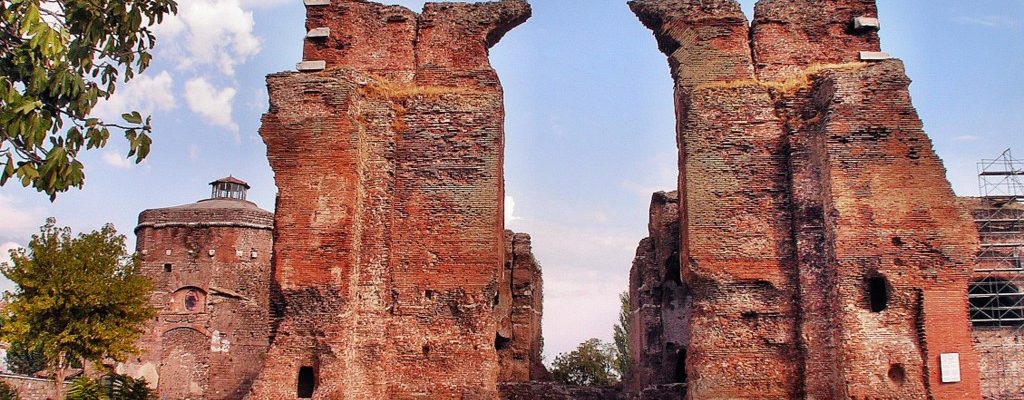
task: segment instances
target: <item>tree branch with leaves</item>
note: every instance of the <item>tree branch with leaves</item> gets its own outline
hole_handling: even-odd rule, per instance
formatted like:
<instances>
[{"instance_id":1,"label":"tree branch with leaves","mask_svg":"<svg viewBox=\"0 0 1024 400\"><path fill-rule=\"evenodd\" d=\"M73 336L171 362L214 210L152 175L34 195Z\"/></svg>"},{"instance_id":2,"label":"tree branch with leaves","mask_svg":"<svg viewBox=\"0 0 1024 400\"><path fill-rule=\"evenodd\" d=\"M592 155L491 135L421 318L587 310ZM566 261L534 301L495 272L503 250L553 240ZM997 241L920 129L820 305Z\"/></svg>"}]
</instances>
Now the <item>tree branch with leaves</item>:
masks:
<instances>
[{"instance_id":1,"label":"tree branch with leaves","mask_svg":"<svg viewBox=\"0 0 1024 400\"><path fill-rule=\"evenodd\" d=\"M73 187L81 188L85 180L85 166L78 160L82 150L105 147L112 131L121 131L129 143L128 156L140 162L148 155L151 143L152 119L135 111L124 112L121 121L108 121L91 115L99 99L110 99L119 83L127 82L147 68L152 60L151 50L157 41L150 28L161 22L166 15L176 13L177 7L175 0L0 0L0 166L0 187L14 177L24 186L46 193L51 199Z\"/></svg>"}]
</instances>

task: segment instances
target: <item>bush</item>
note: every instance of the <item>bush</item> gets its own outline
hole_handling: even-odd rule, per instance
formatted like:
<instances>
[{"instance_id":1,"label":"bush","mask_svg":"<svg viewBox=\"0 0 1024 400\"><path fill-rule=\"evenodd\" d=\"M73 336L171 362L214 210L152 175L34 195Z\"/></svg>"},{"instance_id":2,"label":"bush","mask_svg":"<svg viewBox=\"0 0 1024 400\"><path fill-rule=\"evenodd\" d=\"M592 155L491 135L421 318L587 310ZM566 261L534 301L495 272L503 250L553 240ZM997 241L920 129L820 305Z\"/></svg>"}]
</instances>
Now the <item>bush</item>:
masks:
<instances>
[{"instance_id":1,"label":"bush","mask_svg":"<svg viewBox=\"0 0 1024 400\"><path fill-rule=\"evenodd\" d=\"M41 349L37 347L35 348L29 348L20 342L14 341L10 346L7 352L6 359L8 365L11 372L23 375L32 375L47 368L46 360Z\"/></svg>"},{"instance_id":2,"label":"bush","mask_svg":"<svg viewBox=\"0 0 1024 400\"><path fill-rule=\"evenodd\" d=\"M19 400L19 394L16 389L6 382L0 381L0 400Z\"/></svg>"},{"instance_id":3,"label":"bush","mask_svg":"<svg viewBox=\"0 0 1024 400\"><path fill-rule=\"evenodd\" d=\"M555 380L566 384L584 386L608 387L618 383L618 377L615 372L613 365L616 359L614 347L597 339L593 338L582 343L572 352L559 354L554 360L552 373Z\"/></svg>"},{"instance_id":4,"label":"bush","mask_svg":"<svg viewBox=\"0 0 1024 400\"><path fill-rule=\"evenodd\" d=\"M83 376L75 379L69 386L66 400L145 400L154 395L153 391L149 388L144 378L136 379L125 375L111 374L94 380Z\"/></svg>"}]
</instances>

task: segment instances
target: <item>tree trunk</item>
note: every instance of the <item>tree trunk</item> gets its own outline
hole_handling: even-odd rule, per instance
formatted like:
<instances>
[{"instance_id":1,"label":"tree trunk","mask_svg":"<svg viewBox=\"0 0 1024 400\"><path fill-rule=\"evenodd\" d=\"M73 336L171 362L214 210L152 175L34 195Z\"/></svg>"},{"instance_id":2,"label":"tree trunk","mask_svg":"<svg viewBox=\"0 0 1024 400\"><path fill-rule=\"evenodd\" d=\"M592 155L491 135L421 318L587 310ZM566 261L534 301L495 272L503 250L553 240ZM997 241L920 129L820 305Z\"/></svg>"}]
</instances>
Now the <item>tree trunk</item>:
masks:
<instances>
[{"instance_id":1,"label":"tree trunk","mask_svg":"<svg viewBox=\"0 0 1024 400\"><path fill-rule=\"evenodd\" d=\"M55 368L54 367L55 400L64 400L64 382L67 372L68 363L66 362L64 354L61 353Z\"/></svg>"}]
</instances>

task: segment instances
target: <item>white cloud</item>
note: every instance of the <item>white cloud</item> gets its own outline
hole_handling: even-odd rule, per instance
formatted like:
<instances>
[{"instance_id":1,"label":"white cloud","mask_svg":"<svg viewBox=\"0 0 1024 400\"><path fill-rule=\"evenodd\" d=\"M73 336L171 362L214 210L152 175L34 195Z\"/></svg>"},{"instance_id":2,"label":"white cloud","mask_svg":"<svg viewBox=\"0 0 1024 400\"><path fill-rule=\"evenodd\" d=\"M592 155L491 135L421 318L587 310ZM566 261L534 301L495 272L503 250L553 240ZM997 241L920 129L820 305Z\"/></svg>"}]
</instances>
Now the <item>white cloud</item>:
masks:
<instances>
[{"instance_id":1,"label":"white cloud","mask_svg":"<svg viewBox=\"0 0 1024 400\"><path fill-rule=\"evenodd\" d=\"M11 261L10 254L10 250L21 248L22 246L13 242L8 242L0 244L0 264L8 263ZM10 291L14 291L15 287L14 283L9 280L0 274L0 292Z\"/></svg>"},{"instance_id":2,"label":"white cloud","mask_svg":"<svg viewBox=\"0 0 1024 400\"><path fill-rule=\"evenodd\" d=\"M130 169L134 165L133 161L120 155L120 154L114 151L107 151L103 153L102 158L103 162L108 165L120 169Z\"/></svg>"},{"instance_id":3,"label":"white cloud","mask_svg":"<svg viewBox=\"0 0 1024 400\"><path fill-rule=\"evenodd\" d=\"M510 224L513 221L520 220L521 218L515 215L514 211L515 209L515 201L513 197L509 195L506 195L504 201L504 220L506 225Z\"/></svg>"},{"instance_id":4,"label":"white cloud","mask_svg":"<svg viewBox=\"0 0 1024 400\"><path fill-rule=\"evenodd\" d=\"M120 114L133 110L138 111L145 115L157 111L164 111L174 109L177 105L176 100L172 92L173 79L168 72L163 71L154 76L145 75L138 75L132 80L126 84L122 84L109 99L100 101L94 109L94 113L99 116L115 122L120 121Z\"/></svg>"},{"instance_id":5,"label":"white cloud","mask_svg":"<svg viewBox=\"0 0 1024 400\"><path fill-rule=\"evenodd\" d=\"M976 141L980 139L980 137L973 135L961 135L963 136L958 136L952 139L954 140L952 141L959 142Z\"/></svg>"},{"instance_id":6,"label":"white cloud","mask_svg":"<svg viewBox=\"0 0 1024 400\"><path fill-rule=\"evenodd\" d=\"M261 45L257 37L253 35L254 21L252 12L244 10L239 0L180 0L178 14L168 18L153 30L162 41L158 49L179 60L178 69L189 69L206 65L215 65L225 75L233 75L236 66L259 53ZM245 4L250 5L263 4L270 5L279 0L252 0Z\"/></svg>"},{"instance_id":7,"label":"white cloud","mask_svg":"<svg viewBox=\"0 0 1024 400\"><path fill-rule=\"evenodd\" d=\"M39 225L42 225L42 220L38 209L24 209L18 208L15 200L11 197L0 194L0 229L0 236L5 237L26 237L35 232Z\"/></svg>"},{"instance_id":8,"label":"white cloud","mask_svg":"<svg viewBox=\"0 0 1024 400\"><path fill-rule=\"evenodd\" d=\"M236 93L235 89L230 87L219 89L215 87L202 77L198 77L188 81L185 86L185 98L190 110L199 115L208 123L225 128L235 134L235 139L239 142L238 132L239 128L232 118L233 99Z\"/></svg>"},{"instance_id":9,"label":"white cloud","mask_svg":"<svg viewBox=\"0 0 1024 400\"><path fill-rule=\"evenodd\" d=\"M242 4L248 8L260 8L264 9L273 8L282 5L287 4L293 0L242 0Z\"/></svg>"},{"instance_id":10,"label":"white cloud","mask_svg":"<svg viewBox=\"0 0 1024 400\"><path fill-rule=\"evenodd\" d=\"M1014 18L1002 16L988 15L990 16L982 16L978 17L966 16L957 17L953 18L953 21L960 24L973 25L977 25L992 28L1016 28L1022 24L1020 20Z\"/></svg>"}]
</instances>

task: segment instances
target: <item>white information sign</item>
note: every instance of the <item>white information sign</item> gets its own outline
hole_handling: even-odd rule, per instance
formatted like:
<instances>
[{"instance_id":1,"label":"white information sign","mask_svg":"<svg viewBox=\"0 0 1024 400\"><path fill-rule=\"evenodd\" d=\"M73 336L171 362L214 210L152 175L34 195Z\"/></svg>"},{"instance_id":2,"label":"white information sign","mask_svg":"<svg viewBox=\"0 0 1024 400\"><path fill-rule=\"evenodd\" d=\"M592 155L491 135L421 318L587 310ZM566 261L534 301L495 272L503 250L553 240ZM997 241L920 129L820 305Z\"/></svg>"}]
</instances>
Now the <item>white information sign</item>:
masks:
<instances>
[{"instance_id":1,"label":"white information sign","mask_svg":"<svg viewBox=\"0 0 1024 400\"><path fill-rule=\"evenodd\" d=\"M941 383L955 383L961 381L960 366L960 358L958 353L946 353L940 355Z\"/></svg>"}]
</instances>

